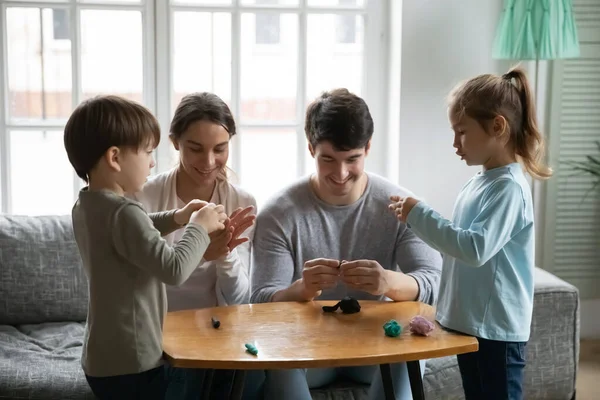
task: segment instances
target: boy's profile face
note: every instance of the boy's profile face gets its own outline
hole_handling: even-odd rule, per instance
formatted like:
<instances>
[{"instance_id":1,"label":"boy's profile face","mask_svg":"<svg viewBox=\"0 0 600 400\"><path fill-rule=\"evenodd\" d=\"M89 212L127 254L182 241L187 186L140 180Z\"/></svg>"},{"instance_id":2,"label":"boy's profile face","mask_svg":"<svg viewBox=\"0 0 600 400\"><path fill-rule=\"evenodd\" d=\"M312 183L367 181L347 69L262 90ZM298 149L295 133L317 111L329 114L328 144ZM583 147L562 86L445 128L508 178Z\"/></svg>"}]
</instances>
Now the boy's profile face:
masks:
<instances>
[{"instance_id":1,"label":"boy's profile face","mask_svg":"<svg viewBox=\"0 0 600 400\"><path fill-rule=\"evenodd\" d=\"M151 171L155 164L153 157L154 146L145 146L136 151L135 149L121 148L119 152L120 154L118 161L120 168L117 178L119 184L124 192L134 193L140 191L145 183Z\"/></svg>"},{"instance_id":2,"label":"boy's profile face","mask_svg":"<svg viewBox=\"0 0 600 400\"><path fill-rule=\"evenodd\" d=\"M309 144L309 149L316 162L316 170L320 188L326 191L328 196L337 197L345 196L352 192L354 187L363 174L365 158L369 151L370 143L364 148L342 151L336 150L330 142L324 141L313 147Z\"/></svg>"}]
</instances>

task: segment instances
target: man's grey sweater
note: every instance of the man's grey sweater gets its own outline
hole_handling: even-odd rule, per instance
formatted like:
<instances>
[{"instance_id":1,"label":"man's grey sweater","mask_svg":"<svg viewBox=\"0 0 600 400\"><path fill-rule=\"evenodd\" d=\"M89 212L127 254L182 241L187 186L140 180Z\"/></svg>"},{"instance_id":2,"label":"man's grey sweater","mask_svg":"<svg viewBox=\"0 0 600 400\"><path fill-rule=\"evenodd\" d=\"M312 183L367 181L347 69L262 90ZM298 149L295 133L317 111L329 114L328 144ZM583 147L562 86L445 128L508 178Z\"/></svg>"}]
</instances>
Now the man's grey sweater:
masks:
<instances>
[{"instance_id":1,"label":"man's grey sweater","mask_svg":"<svg viewBox=\"0 0 600 400\"><path fill-rule=\"evenodd\" d=\"M411 195L408 191L374 174L368 174L368 183L362 197L351 205L334 206L321 201L313 191L308 177L301 179L270 200L258 215L255 230L251 276L251 303L269 302L274 293L288 287L301 277L304 263L312 259L323 258L351 261L361 259L376 260L384 269L402 272L413 277L417 281L419 288L418 301L434 305L437 295L441 270L441 256L417 237L405 224L397 220L387 207L391 195ZM347 288L342 282L335 289L324 290L319 299L326 300L338 300L347 295L361 300L383 298Z\"/></svg>"}]
</instances>

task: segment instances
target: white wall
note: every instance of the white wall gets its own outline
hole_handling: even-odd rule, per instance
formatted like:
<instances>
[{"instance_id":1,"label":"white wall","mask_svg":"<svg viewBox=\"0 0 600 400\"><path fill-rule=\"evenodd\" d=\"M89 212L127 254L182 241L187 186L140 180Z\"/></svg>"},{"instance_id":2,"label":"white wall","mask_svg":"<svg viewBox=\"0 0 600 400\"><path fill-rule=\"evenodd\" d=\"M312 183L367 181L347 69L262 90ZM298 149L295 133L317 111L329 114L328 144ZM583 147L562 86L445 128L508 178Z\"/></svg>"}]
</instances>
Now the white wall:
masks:
<instances>
[{"instance_id":1,"label":"white wall","mask_svg":"<svg viewBox=\"0 0 600 400\"><path fill-rule=\"evenodd\" d=\"M445 99L449 91L459 81L481 73L501 73L510 64L490 58L496 28L502 9L502 1L465 0L461 2L442 0L403 0L402 23L400 137L399 183L420 196L445 216L450 217L454 201L461 187L478 169L473 167L468 167L455 155L452 147L453 135L447 120Z\"/></svg>"}]
</instances>

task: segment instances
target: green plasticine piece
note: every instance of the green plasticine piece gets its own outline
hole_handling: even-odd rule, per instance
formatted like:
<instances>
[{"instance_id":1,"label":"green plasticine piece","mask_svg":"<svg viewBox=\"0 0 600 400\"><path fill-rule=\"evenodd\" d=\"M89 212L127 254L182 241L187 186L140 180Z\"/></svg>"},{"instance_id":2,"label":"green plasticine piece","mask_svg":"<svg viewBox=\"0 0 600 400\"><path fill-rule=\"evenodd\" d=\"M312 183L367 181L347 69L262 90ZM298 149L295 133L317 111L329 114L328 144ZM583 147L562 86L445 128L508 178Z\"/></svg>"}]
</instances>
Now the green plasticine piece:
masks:
<instances>
[{"instance_id":1,"label":"green plasticine piece","mask_svg":"<svg viewBox=\"0 0 600 400\"><path fill-rule=\"evenodd\" d=\"M258 353L258 351L256 347L252 344L245 344L247 351L248 352L253 355L257 355Z\"/></svg>"},{"instance_id":2,"label":"green plasticine piece","mask_svg":"<svg viewBox=\"0 0 600 400\"><path fill-rule=\"evenodd\" d=\"M383 326L384 330L386 336L391 337L396 337L400 335L402 331L402 327L397 321L392 319L384 324Z\"/></svg>"}]
</instances>

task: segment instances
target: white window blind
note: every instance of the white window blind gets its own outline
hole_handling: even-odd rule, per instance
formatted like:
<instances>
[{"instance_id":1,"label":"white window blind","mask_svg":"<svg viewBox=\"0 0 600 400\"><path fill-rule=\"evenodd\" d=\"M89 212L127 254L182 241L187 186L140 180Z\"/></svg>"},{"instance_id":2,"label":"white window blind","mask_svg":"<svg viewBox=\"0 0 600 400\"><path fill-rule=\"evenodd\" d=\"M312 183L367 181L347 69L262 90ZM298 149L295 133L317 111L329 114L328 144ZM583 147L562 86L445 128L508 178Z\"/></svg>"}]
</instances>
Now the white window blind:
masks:
<instances>
[{"instance_id":1,"label":"white window blind","mask_svg":"<svg viewBox=\"0 0 600 400\"><path fill-rule=\"evenodd\" d=\"M543 267L578 287L582 298L600 297L600 186L590 192L594 182L593 177L575 174L565 161L584 161L587 155L597 155L598 150L594 142L600 140L600 0L575 0L573 12L578 25L581 54L579 58L553 62L552 87L549 131L549 158L556 174L548 181L545 235L543 242Z\"/></svg>"}]
</instances>

